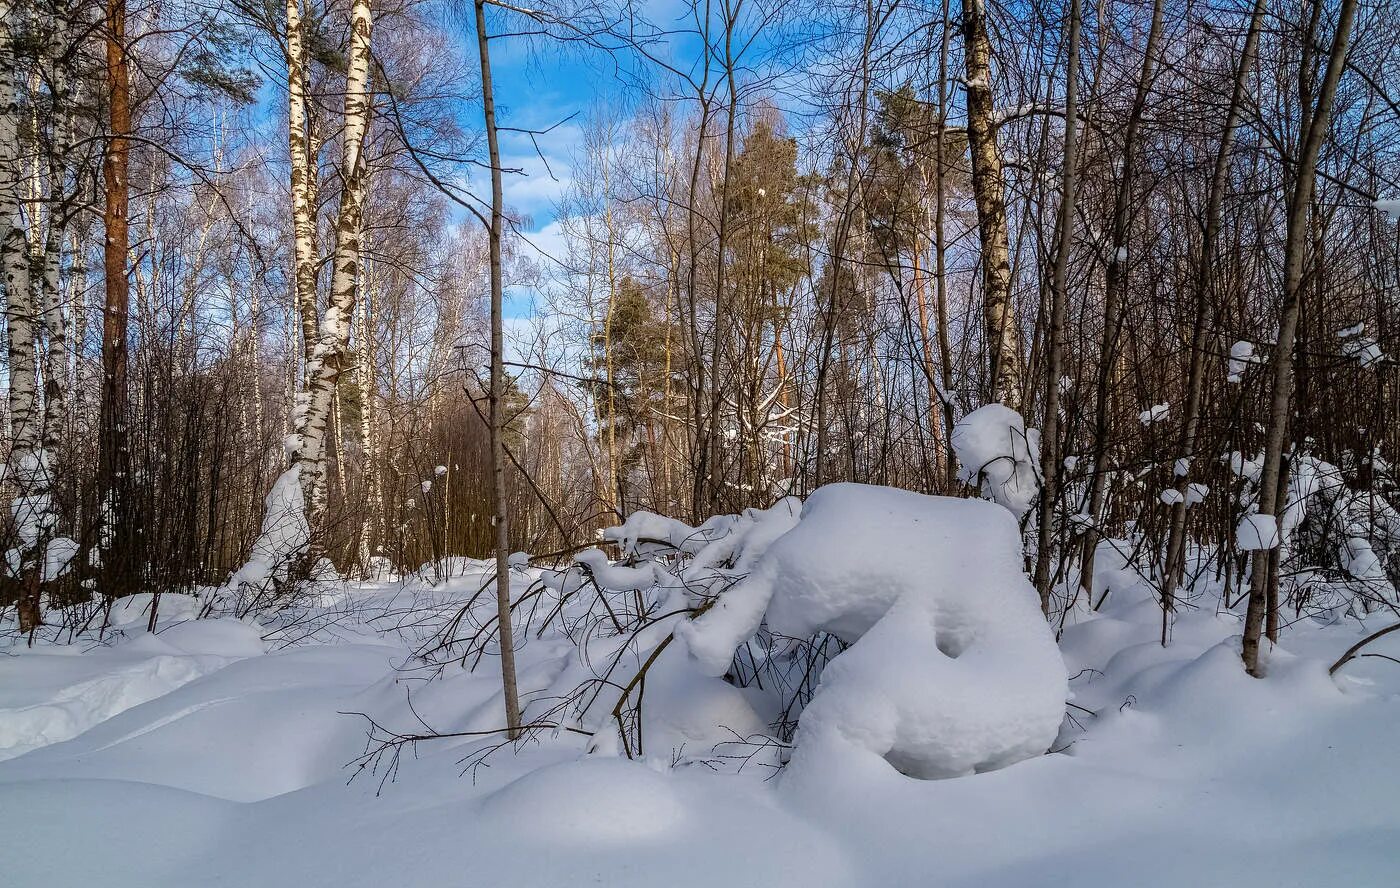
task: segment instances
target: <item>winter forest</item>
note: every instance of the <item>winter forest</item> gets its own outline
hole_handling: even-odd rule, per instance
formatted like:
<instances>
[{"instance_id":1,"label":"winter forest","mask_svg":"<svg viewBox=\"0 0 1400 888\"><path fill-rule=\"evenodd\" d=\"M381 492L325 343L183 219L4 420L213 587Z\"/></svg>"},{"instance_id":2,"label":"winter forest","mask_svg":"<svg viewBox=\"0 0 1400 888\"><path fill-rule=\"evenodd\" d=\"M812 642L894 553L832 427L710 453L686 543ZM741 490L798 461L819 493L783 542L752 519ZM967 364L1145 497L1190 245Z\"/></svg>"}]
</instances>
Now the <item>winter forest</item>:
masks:
<instances>
[{"instance_id":1,"label":"winter forest","mask_svg":"<svg viewBox=\"0 0 1400 888\"><path fill-rule=\"evenodd\" d=\"M0 884L18 886L909 886L1395 886L1400 874L1400 648L1400 8L1387 0L459 0L0 0L0 824Z\"/></svg>"}]
</instances>

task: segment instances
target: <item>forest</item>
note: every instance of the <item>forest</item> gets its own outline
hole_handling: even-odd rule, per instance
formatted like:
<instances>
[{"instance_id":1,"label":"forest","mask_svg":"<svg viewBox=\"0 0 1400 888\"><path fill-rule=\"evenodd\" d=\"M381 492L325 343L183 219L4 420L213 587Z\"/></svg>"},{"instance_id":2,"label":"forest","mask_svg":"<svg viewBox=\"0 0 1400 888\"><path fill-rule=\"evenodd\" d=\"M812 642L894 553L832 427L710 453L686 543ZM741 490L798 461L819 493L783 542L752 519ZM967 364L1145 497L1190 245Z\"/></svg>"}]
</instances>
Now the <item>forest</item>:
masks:
<instances>
[{"instance_id":1,"label":"forest","mask_svg":"<svg viewBox=\"0 0 1400 888\"><path fill-rule=\"evenodd\" d=\"M0 0L0 822L24 824L0 864L0 884L275 885L1391 885L1400 859L1400 774L1384 752L1400 721L1400 8L1386 0L459 0ZM157 836L141 859L109 823L135 816Z\"/></svg>"}]
</instances>

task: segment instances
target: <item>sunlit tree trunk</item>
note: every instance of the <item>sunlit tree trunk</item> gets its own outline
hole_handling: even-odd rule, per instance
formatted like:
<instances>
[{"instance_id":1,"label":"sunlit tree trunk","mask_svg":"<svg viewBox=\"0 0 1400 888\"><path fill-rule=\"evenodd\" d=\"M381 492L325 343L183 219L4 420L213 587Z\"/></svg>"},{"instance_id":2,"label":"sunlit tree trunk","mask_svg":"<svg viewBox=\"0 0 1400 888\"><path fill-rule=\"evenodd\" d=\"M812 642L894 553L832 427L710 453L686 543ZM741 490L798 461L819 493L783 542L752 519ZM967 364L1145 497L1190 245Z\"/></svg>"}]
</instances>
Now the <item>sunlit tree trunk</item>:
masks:
<instances>
[{"instance_id":1,"label":"sunlit tree trunk","mask_svg":"<svg viewBox=\"0 0 1400 888\"><path fill-rule=\"evenodd\" d=\"M504 204L501 167L484 0L474 0L483 100L483 112L487 136L492 184L492 197L489 236L491 292L491 354L489 416L494 507L497 615L507 732L512 740L518 735L521 725L521 714L517 687L510 602L509 543L509 505L505 477L504 427L506 423L504 397L503 287L502 245Z\"/></svg>"},{"instance_id":2,"label":"sunlit tree trunk","mask_svg":"<svg viewBox=\"0 0 1400 888\"><path fill-rule=\"evenodd\" d=\"M109 135L103 166L105 197L103 376L100 423L100 457L98 483L103 593L112 599L135 589L135 531L131 517L129 434L127 427L128 324L130 294L127 267L129 245L128 204L129 136L132 130L128 60L125 31L126 17L125 0L108 0L106 8L106 69Z\"/></svg>"},{"instance_id":3,"label":"sunlit tree trunk","mask_svg":"<svg viewBox=\"0 0 1400 888\"><path fill-rule=\"evenodd\" d=\"M335 389L345 363L354 311L366 182L364 141L372 109L368 87L372 20L370 0L354 0L350 13L350 39L347 61L342 138L341 178L344 184L336 224L329 303L320 321L314 348L308 356L304 373L305 383L296 425L297 448L293 463L300 468L300 481L314 534L323 529L327 468L326 437L331 425Z\"/></svg>"},{"instance_id":4,"label":"sunlit tree trunk","mask_svg":"<svg viewBox=\"0 0 1400 888\"><path fill-rule=\"evenodd\" d=\"M307 90L308 68L300 0L287 0L285 53L288 72L288 141L290 152L290 186L293 216L294 250L293 256L295 299L302 332L303 359L308 358L317 339L318 322L317 277L317 218L318 172Z\"/></svg>"},{"instance_id":5,"label":"sunlit tree trunk","mask_svg":"<svg viewBox=\"0 0 1400 888\"><path fill-rule=\"evenodd\" d=\"M964 51L967 77L966 84L967 129L972 161L972 180L981 244L982 296L987 353L990 363L990 390L992 399L1018 410L1024 397L1021 375L1020 337L1011 296L1011 276L1002 163L997 143L994 101L991 85L991 44L988 32L986 0L966 0L963 11Z\"/></svg>"},{"instance_id":6,"label":"sunlit tree trunk","mask_svg":"<svg viewBox=\"0 0 1400 888\"><path fill-rule=\"evenodd\" d=\"M17 495L9 507L17 532L20 553L19 630L30 633L39 623L38 574L42 560L39 548L41 529L48 512L47 501L48 474L40 444L42 419L38 411L36 367L36 309L30 277L30 259L22 208L23 159L19 152L19 96L15 80L17 69L16 40L19 12L13 4L0 0L0 22L5 23L0 35L0 272L3 276L8 332L8 369L10 432L11 436L9 474Z\"/></svg>"}]
</instances>

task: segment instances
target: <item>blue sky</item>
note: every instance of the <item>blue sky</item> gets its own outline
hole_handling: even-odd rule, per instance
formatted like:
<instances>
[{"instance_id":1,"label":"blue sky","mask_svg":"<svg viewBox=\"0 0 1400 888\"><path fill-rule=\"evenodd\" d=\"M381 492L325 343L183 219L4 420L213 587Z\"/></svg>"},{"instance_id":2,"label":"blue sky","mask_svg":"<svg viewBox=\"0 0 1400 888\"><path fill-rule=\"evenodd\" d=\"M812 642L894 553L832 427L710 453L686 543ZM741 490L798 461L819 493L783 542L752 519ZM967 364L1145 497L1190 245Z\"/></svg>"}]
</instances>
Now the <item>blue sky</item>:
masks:
<instances>
[{"instance_id":1,"label":"blue sky","mask_svg":"<svg viewBox=\"0 0 1400 888\"><path fill-rule=\"evenodd\" d=\"M564 44L545 38L504 38L494 40L491 47L499 126L537 130L553 129L532 141L527 133L501 132L502 165L507 169L521 169L521 174L506 173L503 183L507 208L530 217L526 232L530 245L523 248L561 255L563 244L556 224L556 204L571 182L571 159L582 138L582 126L590 108L603 104L628 104L631 88L617 77L616 61L601 51L575 43ZM684 27L684 4L673 0L647 0L638 7L655 25L667 28ZM513 288L506 293L505 316L523 320L533 316L534 293L524 288ZM497 34L503 28L519 28L519 19L508 23L496 10L488 10L488 29ZM685 36L675 36L672 40L685 43ZM467 55L475 60L474 44ZM489 190L474 184L484 195ZM479 107L466 112L480 114ZM474 32L463 36L474 40Z\"/></svg>"},{"instance_id":2,"label":"blue sky","mask_svg":"<svg viewBox=\"0 0 1400 888\"><path fill-rule=\"evenodd\" d=\"M508 39L493 41L493 76L495 80L499 126L551 131L531 139L527 133L501 132L502 167L523 170L523 174L507 173L502 181L507 208L530 217L525 231L530 242L537 248L557 255L562 246L555 223L557 202L571 183L572 156L582 137L582 123L592 105L618 97L621 86L599 60L578 52L559 53L540 41ZM506 317L525 319L534 315L534 292L517 286L506 293Z\"/></svg>"}]
</instances>

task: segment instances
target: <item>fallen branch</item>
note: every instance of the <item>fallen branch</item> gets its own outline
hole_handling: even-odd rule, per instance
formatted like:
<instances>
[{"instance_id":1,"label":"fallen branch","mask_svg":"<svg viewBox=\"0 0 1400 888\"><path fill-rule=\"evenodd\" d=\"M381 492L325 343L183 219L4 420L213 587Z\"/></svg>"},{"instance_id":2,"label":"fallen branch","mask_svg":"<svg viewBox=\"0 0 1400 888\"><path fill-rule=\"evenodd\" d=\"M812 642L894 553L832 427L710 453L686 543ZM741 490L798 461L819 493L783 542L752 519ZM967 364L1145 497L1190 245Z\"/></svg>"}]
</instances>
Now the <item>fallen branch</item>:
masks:
<instances>
[{"instance_id":1,"label":"fallen branch","mask_svg":"<svg viewBox=\"0 0 1400 888\"><path fill-rule=\"evenodd\" d=\"M1346 651L1329 669L1329 675L1333 674L1349 661L1357 656L1358 651L1370 643L1392 632L1400 630L1400 622L1377 631L1359 641Z\"/></svg>"}]
</instances>

